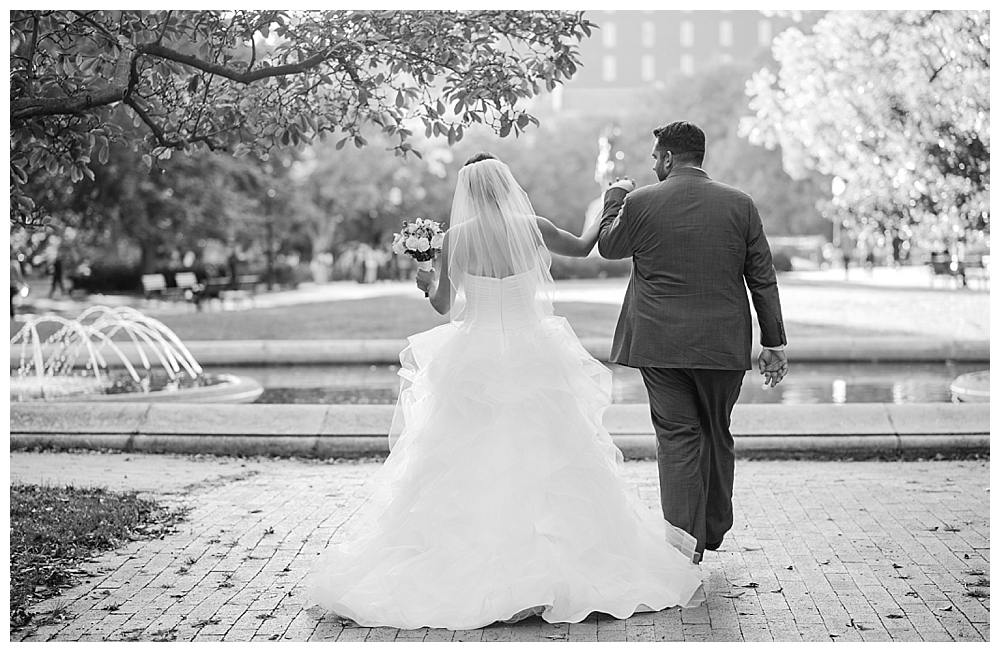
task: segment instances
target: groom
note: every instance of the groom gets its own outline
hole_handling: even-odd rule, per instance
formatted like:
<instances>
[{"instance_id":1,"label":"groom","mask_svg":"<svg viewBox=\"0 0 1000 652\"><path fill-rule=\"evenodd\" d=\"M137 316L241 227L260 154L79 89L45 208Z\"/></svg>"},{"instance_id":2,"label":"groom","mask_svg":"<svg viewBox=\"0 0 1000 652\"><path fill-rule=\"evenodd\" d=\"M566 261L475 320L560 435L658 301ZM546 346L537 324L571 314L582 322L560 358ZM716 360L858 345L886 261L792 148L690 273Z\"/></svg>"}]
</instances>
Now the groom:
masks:
<instances>
[{"instance_id":1,"label":"groom","mask_svg":"<svg viewBox=\"0 0 1000 652\"><path fill-rule=\"evenodd\" d=\"M614 184L606 193L598 246L600 254L609 260L632 256L632 272L614 337L610 361L639 369L647 389L655 434L663 518L697 538L697 553L718 549L733 523L732 496L735 464L734 441L729 429L732 409L738 398L746 370L751 369L752 321L747 293L749 289L760 326L762 350L757 364L767 386L773 387L786 375L785 337L775 273L759 214L751 196L711 179L701 167L705 151L705 132L690 122L675 122L654 130L653 169L660 183L629 192L634 185L629 181Z\"/></svg>"}]
</instances>

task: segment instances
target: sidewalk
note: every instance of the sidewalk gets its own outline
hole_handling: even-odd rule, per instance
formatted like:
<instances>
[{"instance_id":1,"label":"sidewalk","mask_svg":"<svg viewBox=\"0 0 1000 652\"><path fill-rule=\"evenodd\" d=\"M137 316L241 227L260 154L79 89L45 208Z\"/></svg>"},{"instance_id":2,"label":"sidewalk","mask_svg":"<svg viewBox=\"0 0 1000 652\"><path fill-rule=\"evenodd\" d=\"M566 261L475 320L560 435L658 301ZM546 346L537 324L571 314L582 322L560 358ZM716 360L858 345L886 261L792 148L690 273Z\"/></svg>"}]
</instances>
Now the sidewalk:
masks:
<instances>
[{"instance_id":1,"label":"sidewalk","mask_svg":"<svg viewBox=\"0 0 1000 652\"><path fill-rule=\"evenodd\" d=\"M350 536L352 517L364 501L359 490L380 462L329 463L297 459L227 458L129 454L10 453L11 481L68 483L143 491L171 506L191 509L177 533L156 540L136 542L87 564L90 580L32 609L41 614L62 605L70 617L56 623L13 633L10 640L345 641L989 641L989 462L899 462L737 461L735 527L719 552L707 555L707 603L698 608L637 615L625 621L593 615L580 624L546 624L538 618L466 632L364 628L300 607L310 563L326 544ZM649 506L658 508L656 470L653 462L627 462L626 478Z\"/></svg>"}]
</instances>

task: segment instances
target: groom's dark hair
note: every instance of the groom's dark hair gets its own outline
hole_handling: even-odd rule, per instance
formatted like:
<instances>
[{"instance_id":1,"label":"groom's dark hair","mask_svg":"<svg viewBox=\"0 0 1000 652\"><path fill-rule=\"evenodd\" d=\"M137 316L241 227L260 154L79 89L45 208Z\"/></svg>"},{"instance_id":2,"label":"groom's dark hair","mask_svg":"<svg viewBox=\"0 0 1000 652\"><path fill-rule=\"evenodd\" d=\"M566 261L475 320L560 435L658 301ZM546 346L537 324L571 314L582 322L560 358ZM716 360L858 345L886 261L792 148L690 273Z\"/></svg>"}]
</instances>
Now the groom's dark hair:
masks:
<instances>
[{"instance_id":1,"label":"groom's dark hair","mask_svg":"<svg viewBox=\"0 0 1000 652\"><path fill-rule=\"evenodd\" d=\"M693 123L684 121L676 121L667 125L654 129L653 133L656 138L656 149L670 151L678 161L695 165L701 165L704 159L706 138L704 132Z\"/></svg>"},{"instance_id":2,"label":"groom's dark hair","mask_svg":"<svg viewBox=\"0 0 1000 652\"><path fill-rule=\"evenodd\" d=\"M463 167L485 160L493 159L497 161L497 157L490 153L485 151L482 151L475 154L471 157L464 163Z\"/></svg>"}]
</instances>

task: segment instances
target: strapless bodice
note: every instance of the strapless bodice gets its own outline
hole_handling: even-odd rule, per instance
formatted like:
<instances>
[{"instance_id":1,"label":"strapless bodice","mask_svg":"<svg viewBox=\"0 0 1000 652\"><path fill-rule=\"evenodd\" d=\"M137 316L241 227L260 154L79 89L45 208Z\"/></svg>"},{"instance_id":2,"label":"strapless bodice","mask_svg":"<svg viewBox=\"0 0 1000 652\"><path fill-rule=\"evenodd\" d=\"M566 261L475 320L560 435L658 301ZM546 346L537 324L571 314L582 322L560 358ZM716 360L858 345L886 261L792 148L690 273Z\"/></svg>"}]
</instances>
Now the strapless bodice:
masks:
<instances>
[{"instance_id":1,"label":"strapless bodice","mask_svg":"<svg viewBox=\"0 0 1000 652\"><path fill-rule=\"evenodd\" d=\"M469 275L465 276L462 290L465 298L464 322L478 327L510 329L530 327L551 311L546 311L544 298L538 296L536 279L534 273L530 271L499 279L495 278Z\"/></svg>"}]
</instances>

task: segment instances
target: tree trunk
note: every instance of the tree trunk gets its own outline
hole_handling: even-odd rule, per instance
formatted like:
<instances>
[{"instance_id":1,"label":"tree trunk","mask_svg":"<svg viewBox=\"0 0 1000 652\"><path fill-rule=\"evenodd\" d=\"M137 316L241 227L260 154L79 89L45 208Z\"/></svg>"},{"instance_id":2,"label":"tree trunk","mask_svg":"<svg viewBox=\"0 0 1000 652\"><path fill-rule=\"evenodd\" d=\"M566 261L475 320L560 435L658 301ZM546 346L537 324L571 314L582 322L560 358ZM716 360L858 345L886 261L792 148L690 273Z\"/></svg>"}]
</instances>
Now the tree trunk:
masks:
<instances>
[{"instance_id":1,"label":"tree trunk","mask_svg":"<svg viewBox=\"0 0 1000 652\"><path fill-rule=\"evenodd\" d=\"M157 252L158 248L156 243L148 242L141 242L140 245L141 252L140 267L142 274L148 274L155 273L158 266L158 262Z\"/></svg>"}]
</instances>

